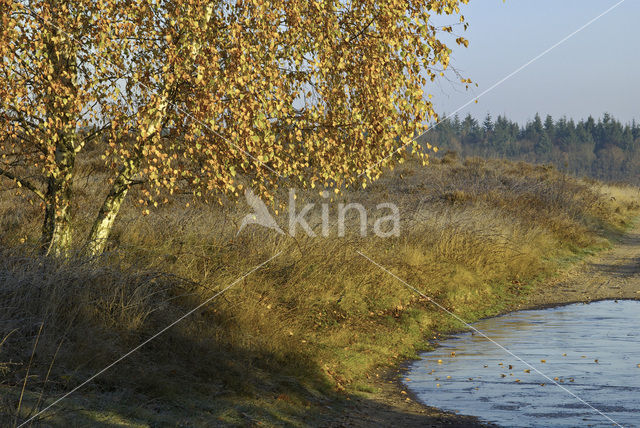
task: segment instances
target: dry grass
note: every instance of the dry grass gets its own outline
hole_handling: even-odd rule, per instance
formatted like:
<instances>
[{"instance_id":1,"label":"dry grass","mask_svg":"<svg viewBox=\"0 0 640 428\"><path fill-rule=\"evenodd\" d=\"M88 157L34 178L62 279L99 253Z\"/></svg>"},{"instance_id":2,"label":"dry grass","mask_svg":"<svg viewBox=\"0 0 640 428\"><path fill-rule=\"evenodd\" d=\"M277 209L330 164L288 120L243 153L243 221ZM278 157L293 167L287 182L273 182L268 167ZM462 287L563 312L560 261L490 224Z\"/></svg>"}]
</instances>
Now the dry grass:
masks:
<instances>
[{"instance_id":1,"label":"dry grass","mask_svg":"<svg viewBox=\"0 0 640 428\"><path fill-rule=\"evenodd\" d=\"M607 246L607 234L620 232L638 211L638 189L576 180L560 174L551 167L476 159L460 161L451 156L425 169L412 163L400 166L366 190L348 192L331 202L361 202L372 214L380 201L398 204L402 221L399 238L360 237L356 226L350 222L346 237L337 238L334 226L329 237L284 237L254 224L236 236L238 224L248 207L215 207L197 203L186 209L181 199L141 217L134 203L125 207L106 256L96 259L74 257L64 262L41 258L29 249L38 236L39 209L4 192L0 204L0 308L0 338L12 333L0 347L0 385L8 396L22 385L29 366L28 393L21 419L35 406L38 393L44 388L50 398L75 385L280 250L283 254L88 386L88 392L112 399L108 418L179 424L182 416L192 425L205 417L233 423L254 419L269 423L302 423L337 389L366 389L366 379L377 369L411 355L433 334L456 326L418 296L358 255L359 249L458 314L470 320L496 313L529 290L534 281L557 270L559 260ZM87 230L99 192L90 181L78 181L80 203L75 212L79 236ZM135 411L115 403L125 397L153 399ZM326 201L308 192L299 199L320 204ZM31 365L33 343L40 325L44 327ZM56 422L80 416L56 415ZM313 221L319 231L319 207ZM97 409L71 400L78 407ZM46 374L57 351L51 374Z\"/></svg>"}]
</instances>

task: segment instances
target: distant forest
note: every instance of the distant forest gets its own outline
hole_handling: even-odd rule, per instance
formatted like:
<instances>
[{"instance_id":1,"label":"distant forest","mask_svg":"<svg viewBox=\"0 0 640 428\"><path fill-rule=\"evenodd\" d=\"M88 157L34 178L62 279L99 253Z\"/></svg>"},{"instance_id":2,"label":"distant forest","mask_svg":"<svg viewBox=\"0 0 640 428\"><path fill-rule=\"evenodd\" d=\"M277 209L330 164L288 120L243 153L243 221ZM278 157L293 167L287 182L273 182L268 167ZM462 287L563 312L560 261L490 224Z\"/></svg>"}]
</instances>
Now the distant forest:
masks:
<instances>
[{"instance_id":1,"label":"distant forest","mask_svg":"<svg viewBox=\"0 0 640 428\"><path fill-rule=\"evenodd\" d=\"M535 118L522 126L500 115L495 120L488 114L482 123L468 114L462 121L457 115L442 122L421 137L420 142L429 142L444 151L449 150L458 152L462 156L497 157L539 163L551 163L561 170L577 176L586 176L609 181L620 181L640 184L640 125L634 121L630 124L623 124L608 114L597 120L592 117L576 122L572 119L562 118L555 120L548 114L543 122L538 113Z\"/></svg>"}]
</instances>

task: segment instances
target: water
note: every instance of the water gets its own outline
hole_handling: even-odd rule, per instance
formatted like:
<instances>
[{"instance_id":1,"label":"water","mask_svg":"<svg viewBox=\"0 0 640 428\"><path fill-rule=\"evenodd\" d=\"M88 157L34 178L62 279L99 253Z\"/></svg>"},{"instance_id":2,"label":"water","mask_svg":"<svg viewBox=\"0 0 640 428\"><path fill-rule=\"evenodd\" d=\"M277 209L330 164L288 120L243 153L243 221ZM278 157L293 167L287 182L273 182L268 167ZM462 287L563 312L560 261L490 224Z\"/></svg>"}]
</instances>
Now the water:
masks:
<instances>
[{"instance_id":1,"label":"water","mask_svg":"<svg viewBox=\"0 0 640 428\"><path fill-rule=\"evenodd\" d=\"M570 394L567 390L576 395L623 427L640 426L640 301L604 301L590 304L576 304L552 309L523 311L474 323L476 328L552 379L550 380L478 334L465 333L447 340L436 350L422 355L422 359L413 363L405 382L424 404L479 417L505 427L549 427L616 426L613 422Z\"/></svg>"}]
</instances>

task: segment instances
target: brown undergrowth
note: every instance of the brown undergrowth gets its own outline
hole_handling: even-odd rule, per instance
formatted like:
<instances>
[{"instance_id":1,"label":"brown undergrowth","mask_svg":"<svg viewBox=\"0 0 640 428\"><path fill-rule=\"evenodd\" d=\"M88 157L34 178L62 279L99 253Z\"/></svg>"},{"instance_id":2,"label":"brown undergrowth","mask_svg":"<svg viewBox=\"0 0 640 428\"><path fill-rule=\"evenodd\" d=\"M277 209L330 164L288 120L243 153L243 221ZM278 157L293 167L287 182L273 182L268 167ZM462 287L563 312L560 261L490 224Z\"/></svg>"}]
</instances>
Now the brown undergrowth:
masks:
<instances>
[{"instance_id":1,"label":"brown undergrowth","mask_svg":"<svg viewBox=\"0 0 640 428\"><path fill-rule=\"evenodd\" d=\"M365 190L345 192L332 200L301 191L299 201L317 203L308 218L318 235L290 237L253 224L237 233L241 218L251 210L243 204L218 207L178 198L143 217L135 202L124 207L106 253L95 259L78 255L62 261L42 257L34 249L39 233L40 209L27 199L13 196L14 189L0 193L0 396L0 424L19 424L60 396L229 285L235 285L37 419L38 423L59 424L191 425L214 421L221 423L305 424L318 419L339 392L371 391L368 379L377 370L416 354L435 333L461 327L428 302L358 254L362 252L468 321L494 314L532 290L534 285L566 263L609 245L608 237L622 232L639 209L637 187L608 185L564 176L551 167L476 158L459 161L452 154L424 168L412 162L400 165ZM100 171L86 160L86 177L76 182L80 202L74 212L78 239L85 233L100 198ZM328 203L331 222L336 220L335 208L338 202L361 202L369 214L366 237L360 236L357 215L347 216L347 236L339 237L333 224L327 237L321 235L320 204ZM371 236L377 204L390 201L400 207L400 236L384 238ZM277 253L276 259L237 282L238 278ZM286 212L276 217L281 226L287 223Z\"/></svg>"}]
</instances>

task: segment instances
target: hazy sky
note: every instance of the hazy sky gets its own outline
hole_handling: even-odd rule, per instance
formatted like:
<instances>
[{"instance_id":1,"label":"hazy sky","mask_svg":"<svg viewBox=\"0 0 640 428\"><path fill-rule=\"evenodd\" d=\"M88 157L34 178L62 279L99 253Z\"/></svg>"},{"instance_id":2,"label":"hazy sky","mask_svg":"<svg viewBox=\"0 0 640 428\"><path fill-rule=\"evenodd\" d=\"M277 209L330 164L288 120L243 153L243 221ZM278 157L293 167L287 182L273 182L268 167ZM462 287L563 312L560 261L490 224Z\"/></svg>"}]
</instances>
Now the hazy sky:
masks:
<instances>
[{"instance_id":1,"label":"hazy sky","mask_svg":"<svg viewBox=\"0 0 640 428\"><path fill-rule=\"evenodd\" d=\"M472 104L458 113L462 117L468 113L481 118L488 112L495 116L502 114L521 123L530 119L538 112L558 117L565 115L576 119L609 112L622 121L640 120L640 0L626 0L619 6L499 86L480 98L478 104ZM470 26L463 34L470 42L468 48L454 48L452 65L465 76L478 83L480 87L467 91L460 84L452 85L447 82L430 88L437 111L450 113L589 21L616 4L618 0L473 0L461 10Z\"/></svg>"}]
</instances>

